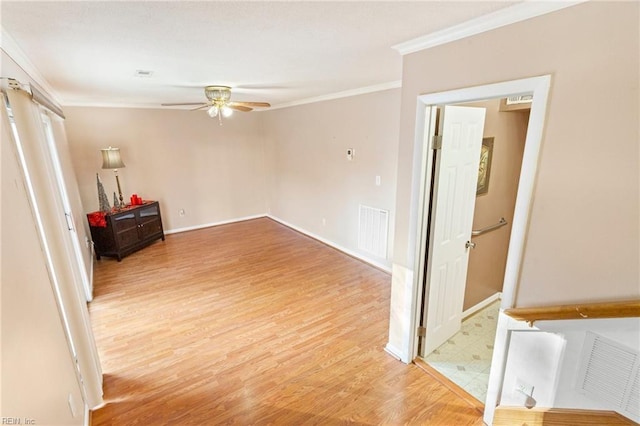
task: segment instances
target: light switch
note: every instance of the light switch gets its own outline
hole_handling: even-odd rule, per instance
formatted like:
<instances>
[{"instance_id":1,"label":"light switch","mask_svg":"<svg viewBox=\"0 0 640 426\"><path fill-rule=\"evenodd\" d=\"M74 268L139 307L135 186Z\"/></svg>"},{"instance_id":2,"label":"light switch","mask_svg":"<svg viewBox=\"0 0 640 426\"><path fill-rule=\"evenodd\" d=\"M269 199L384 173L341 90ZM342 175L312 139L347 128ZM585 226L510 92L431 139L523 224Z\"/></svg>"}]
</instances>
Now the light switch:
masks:
<instances>
[{"instance_id":1,"label":"light switch","mask_svg":"<svg viewBox=\"0 0 640 426\"><path fill-rule=\"evenodd\" d=\"M380 186L381 184L381 178L378 174L375 178L375 182L376 186Z\"/></svg>"}]
</instances>

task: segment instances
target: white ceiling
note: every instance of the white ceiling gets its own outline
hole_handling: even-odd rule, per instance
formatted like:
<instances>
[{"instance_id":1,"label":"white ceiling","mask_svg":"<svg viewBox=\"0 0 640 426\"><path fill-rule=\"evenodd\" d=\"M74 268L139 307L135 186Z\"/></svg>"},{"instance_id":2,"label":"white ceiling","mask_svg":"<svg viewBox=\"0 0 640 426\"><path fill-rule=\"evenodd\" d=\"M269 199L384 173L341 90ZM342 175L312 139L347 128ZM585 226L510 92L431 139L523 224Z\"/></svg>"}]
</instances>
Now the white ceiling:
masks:
<instances>
[{"instance_id":1,"label":"white ceiling","mask_svg":"<svg viewBox=\"0 0 640 426\"><path fill-rule=\"evenodd\" d=\"M53 89L53 95L64 105L128 105L156 107L165 102L195 102L204 100L203 85L222 84L234 87L232 100L270 101L274 106L282 106L332 94L372 86L390 86L401 79L402 57L390 46L444 29L512 5L516 1L353 1L349 2L265 1L170 1L166 2L146 1L63 1L41 2L1 0L0 23ZM149 78L135 77L136 70L151 70L154 74Z\"/></svg>"}]
</instances>

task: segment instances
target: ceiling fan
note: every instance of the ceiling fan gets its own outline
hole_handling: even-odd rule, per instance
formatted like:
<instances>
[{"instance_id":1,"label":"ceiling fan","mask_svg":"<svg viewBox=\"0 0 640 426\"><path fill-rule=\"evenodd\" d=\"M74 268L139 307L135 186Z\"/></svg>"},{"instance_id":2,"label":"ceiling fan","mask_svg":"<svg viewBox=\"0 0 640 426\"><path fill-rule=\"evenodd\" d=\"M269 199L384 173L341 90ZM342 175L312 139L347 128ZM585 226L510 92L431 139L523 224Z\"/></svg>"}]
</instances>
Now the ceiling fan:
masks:
<instances>
[{"instance_id":1,"label":"ceiling fan","mask_svg":"<svg viewBox=\"0 0 640 426\"><path fill-rule=\"evenodd\" d=\"M231 101L231 88L228 86L221 86L211 85L204 88L205 95L207 99L207 102L184 103L163 103L162 106L181 106L198 105L193 111L207 108L207 112L211 118L217 117L221 126L222 124L222 117L226 118L232 115L234 110L245 112L251 111L256 107L270 107L269 103L265 102Z\"/></svg>"}]
</instances>

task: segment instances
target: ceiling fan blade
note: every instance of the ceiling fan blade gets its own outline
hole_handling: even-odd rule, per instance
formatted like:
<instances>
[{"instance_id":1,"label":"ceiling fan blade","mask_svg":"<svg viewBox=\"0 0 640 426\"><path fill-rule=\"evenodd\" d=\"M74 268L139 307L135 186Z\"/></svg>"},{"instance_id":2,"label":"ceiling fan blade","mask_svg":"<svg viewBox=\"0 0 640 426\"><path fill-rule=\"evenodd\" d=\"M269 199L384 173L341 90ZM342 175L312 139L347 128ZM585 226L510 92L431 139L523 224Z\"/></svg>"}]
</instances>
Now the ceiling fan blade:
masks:
<instances>
[{"instance_id":1,"label":"ceiling fan blade","mask_svg":"<svg viewBox=\"0 0 640 426\"><path fill-rule=\"evenodd\" d=\"M237 105L237 104L233 102L226 105L230 108L234 110L236 110L244 112L248 112L253 110L252 108L241 105Z\"/></svg>"},{"instance_id":2,"label":"ceiling fan blade","mask_svg":"<svg viewBox=\"0 0 640 426\"><path fill-rule=\"evenodd\" d=\"M193 102L189 103L164 103L160 105L162 106L184 106L203 105L207 105L203 102Z\"/></svg>"},{"instance_id":3,"label":"ceiling fan blade","mask_svg":"<svg viewBox=\"0 0 640 426\"><path fill-rule=\"evenodd\" d=\"M207 104L202 104L201 106L188 110L191 111L195 111L207 108L211 105Z\"/></svg>"},{"instance_id":4,"label":"ceiling fan blade","mask_svg":"<svg viewBox=\"0 0 640 426\"><path fill-rule=\"evenodd\" d=\"M253 107L268 107L272 106L269 103L265 102L259 102L239 101L233 101L229 104L246 106Z\"/></svg>"}]
</instances>

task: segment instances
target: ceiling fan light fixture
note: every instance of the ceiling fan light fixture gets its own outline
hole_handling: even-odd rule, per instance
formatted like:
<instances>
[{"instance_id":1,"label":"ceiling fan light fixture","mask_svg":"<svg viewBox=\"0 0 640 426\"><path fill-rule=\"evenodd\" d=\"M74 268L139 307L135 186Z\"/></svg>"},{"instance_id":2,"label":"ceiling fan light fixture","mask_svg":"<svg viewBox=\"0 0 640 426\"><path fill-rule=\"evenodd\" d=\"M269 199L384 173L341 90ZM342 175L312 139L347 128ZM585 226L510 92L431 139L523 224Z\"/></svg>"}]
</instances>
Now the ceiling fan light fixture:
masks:
<instances>
[{"instance_id":1,"label":"ceiling fan light fixture","mask_svg":"<svg viewBox=\"0 0 640 426\"><path fill-rule=\"evenodd\" d=\"M227 86L216 86L212 85L204 87L205 95L208 101L201 103L195 103L191 102L185 103L170 103L162 104L162 106L170 106L199 105L191 110L196 111L206 110L207 114L212 118L217 118L220 125L222 125L223 118L231 117L234 111L249 112L257 107L264 108L272 106L268 102L238 101L231 101L231 87Z\"/></svg>"},{"instance_id":2,"label":"ceiling fan light fixture","mask_svg":"<svg viewBox=\"0 0 640 426\"><path fill-rule=\"evenodd\" d=\"M231 96L231 88L227 86L206 86L205 89L205 95L209 101L216 101L221 102L219 101L225 102L229 101Z\"/></svg>"},{"instance_id":3,"label":"ceiling fan light fixture","mask_svg":"<svg viewBox=\"0 0 640 426\"><path fill-rule=\"evenodd\" d=\"M214 118L218 115L219 111L219 109L217 105L212 105L207 111L207 112L210 117Z\"/></svg>"},{"instance_id":4,"label":"ceiling fan light fixture","mask_svg":"<svg viewBox=\"0 0 640 426\"><path fill-rule=\"evenodd\" d=\"M233 111L229 106L225 105L223 107L222 105L221 112L222 116L226 118L230 117L233 113Z\"/></svg>"}]
</instances>

